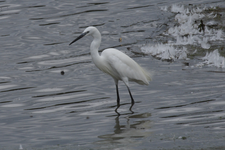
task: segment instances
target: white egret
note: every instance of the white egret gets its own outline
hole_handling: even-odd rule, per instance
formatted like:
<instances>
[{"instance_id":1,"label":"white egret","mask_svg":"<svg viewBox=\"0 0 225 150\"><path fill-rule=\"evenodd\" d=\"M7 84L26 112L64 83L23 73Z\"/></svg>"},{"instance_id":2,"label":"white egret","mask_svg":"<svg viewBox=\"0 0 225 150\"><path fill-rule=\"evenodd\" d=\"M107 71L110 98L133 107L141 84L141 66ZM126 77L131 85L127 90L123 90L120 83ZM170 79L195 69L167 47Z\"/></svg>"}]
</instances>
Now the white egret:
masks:
<instances>
[{"instance_id":1,"label":"white egret","mask_svg":"<svg viewBox=\"0 0 225 150\"><path fill-rule=\"evenodd\" d=\"M84 30L82 34L69 44L70 45L80 39L86 35L90 35L94 38L90 46L90 50L93 63L102 71L110 75L114 80L116 86L117 100L117 105L116 112L120 105L120 100L118 86L118 82L119 80L123 81L127 88L131 99L131 104L130 111L135 102L129 88L129 81L132 81L142 85L148 85L151 80L151 76L150 73L145 70L139 65L131 58L124 53L116 49L112 48L105 49L100 55L98 51L101 41L101 35L97 28L90 26Z\"/></svg>"}]
</instances>

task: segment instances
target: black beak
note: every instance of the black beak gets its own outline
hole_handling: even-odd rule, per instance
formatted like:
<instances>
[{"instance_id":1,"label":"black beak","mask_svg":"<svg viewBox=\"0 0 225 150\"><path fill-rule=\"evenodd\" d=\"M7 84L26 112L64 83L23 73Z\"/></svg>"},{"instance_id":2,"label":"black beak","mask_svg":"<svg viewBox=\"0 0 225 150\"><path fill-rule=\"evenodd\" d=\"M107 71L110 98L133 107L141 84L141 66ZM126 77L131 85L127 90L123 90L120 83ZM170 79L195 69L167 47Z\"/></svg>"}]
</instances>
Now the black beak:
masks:
<instances>
[{"instance_id":1,"label":"black beak","mask_svg":"<svg viewBox=\"0 0 225 150\"><path fill-rule=\"evenodd\" d=\"M83 33L70 43L69 45L73 44L75 42L83 37L90 32L88 31Z\"/></svg>"}]
</instances>

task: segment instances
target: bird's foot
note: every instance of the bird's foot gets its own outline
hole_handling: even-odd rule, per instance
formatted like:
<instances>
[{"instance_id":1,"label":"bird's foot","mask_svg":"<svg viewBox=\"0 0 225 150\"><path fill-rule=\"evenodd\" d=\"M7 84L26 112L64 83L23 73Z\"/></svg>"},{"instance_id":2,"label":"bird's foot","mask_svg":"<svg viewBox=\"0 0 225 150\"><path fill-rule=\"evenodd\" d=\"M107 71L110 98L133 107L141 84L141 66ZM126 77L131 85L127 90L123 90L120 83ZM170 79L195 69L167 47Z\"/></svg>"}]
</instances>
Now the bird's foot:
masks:
<instances>
[{"instance_id":1,"label":"bird's foot","mask_svg":"<svg viewBox=\"0 0 225 150\"><path fill-rule=\"evenodd\" d=\"M117 111L120 106L121 105L117 105L117 109L116 107L115 112L116 112L119 117L120 115L121 114Z\"/></svg>"},{"instance_id":2,"label":"bird's foot","mask_svg":"<svg viewBox=\"0 0 225 150\"><path fill-rule=\"evenodd\" d=\"M135 103L133 102L132 101L130 108L129 109L132 113L133 115L134 111L133 113L132 108Z\"/></svg>"}]
</instances>

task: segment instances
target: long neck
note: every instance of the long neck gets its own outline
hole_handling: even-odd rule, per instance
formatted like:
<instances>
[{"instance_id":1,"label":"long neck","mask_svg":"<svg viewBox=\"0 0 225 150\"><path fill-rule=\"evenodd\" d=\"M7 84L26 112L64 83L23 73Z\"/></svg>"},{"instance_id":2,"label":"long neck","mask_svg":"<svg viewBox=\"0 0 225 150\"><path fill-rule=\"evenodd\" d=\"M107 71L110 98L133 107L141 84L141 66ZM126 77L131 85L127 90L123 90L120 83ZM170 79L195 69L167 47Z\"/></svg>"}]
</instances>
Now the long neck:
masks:
<instances>
[{"instance_id":1,"label":"long neck","mask_svg":"<svg viewBox=\"0 0 225 150\"><path fill-rule=\"evenodd\" d=\"M98 58L100 56L98 52L100 46L101 40L101 35L99 31L97 31L92 35L94 39L91 44L90 49L91 54L92 58L93 59Z\"/></svg>"}]
</instances>

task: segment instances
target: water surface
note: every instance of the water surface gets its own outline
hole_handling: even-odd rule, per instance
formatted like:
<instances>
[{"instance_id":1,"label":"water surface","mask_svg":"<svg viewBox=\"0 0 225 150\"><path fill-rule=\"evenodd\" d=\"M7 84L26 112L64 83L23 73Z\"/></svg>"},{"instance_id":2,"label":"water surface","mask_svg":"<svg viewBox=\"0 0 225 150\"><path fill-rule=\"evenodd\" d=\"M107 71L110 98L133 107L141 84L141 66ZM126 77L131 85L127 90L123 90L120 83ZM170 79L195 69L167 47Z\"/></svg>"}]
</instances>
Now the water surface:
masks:
<instances>
[{"instance_id":1,"label":"water surface","mask_svg":"<svg viewBox=\"0 0 225 150\"><path fill-rule=\"evenodd\" d=\"M175 4L183 5L187 7L201 7L220 6L218 13L224 14L224 1L207 0L182 2L177 0L169 1L132 1L128 2L114 1L56 1L52 0L38 1L15 1L0 1L0 39L1 48L0 71L0 129L1 133L0 138L1 149L62 149L182 149L197 149L224 148L224 130L225 126L224 99L224 69L213 66L196 67L208 50L194 45L188 45L189 49L193 47L199 50L197 54L186 59L180 59L172 61L165 61L142 52L141 49L143 45L161 43L174 39L163 34L176 24L174 17L177 13L163 11L162 7L170 7ZM114 82L111 78L97 69L91 61L89 48L91 37L84 38L72 46L67 45L89 25L96 26L102 34L102 43L100 49L115 47L126 53L146 69L154 72L153 80L148 87L131 83L131 90L136 103L130 112L130 98L125 86L120 82L119 86L122 106L118 109L120 116L115 113L116 103L116 94ZM219 49L220 54L222 54L224 45L221 41L211 44ZM215 27L224 31L224 26ZM64 76L60 72L64 70Z\"/></svg>"}]
</instances>

